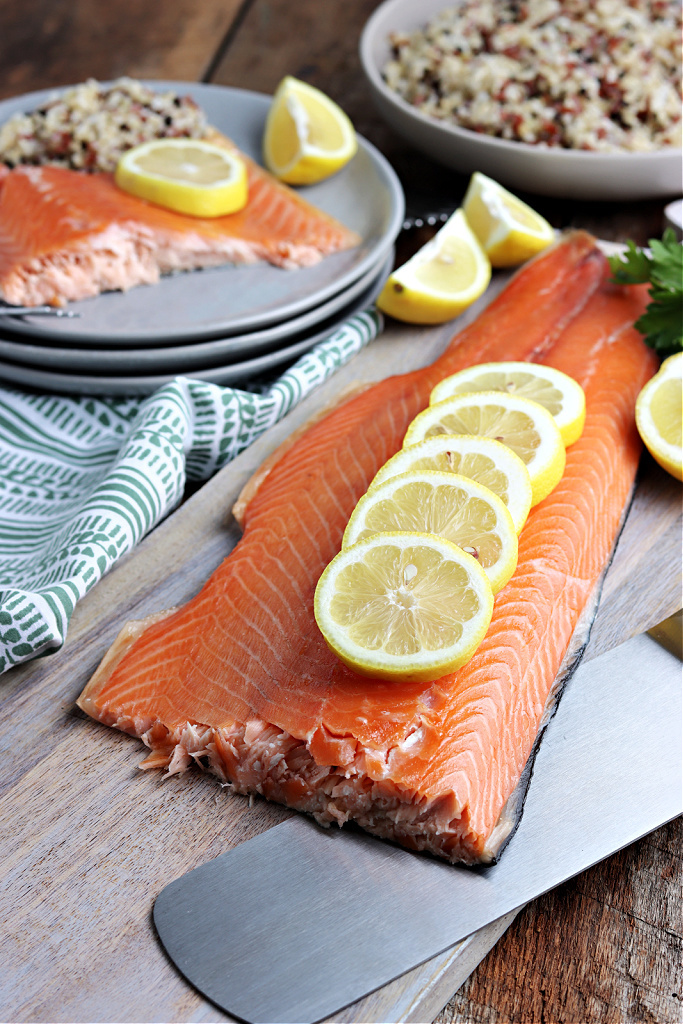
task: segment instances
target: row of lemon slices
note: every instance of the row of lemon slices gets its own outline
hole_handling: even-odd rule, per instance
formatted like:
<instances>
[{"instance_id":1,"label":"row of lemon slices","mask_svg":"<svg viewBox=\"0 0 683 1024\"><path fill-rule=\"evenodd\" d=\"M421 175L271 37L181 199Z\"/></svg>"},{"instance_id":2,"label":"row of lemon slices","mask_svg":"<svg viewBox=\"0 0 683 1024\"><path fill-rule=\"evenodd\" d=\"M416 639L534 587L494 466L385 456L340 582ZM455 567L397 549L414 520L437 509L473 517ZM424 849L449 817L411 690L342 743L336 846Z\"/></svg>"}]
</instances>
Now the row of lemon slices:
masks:
<instances>
[{"instance_id":1,"label":"row of lemon slices","mask_svg":"<svg viewBox=\"0 0 683 1024\"><path fill-rule=\"evenodd\" d=\"M402 449L381 468L349 519L340 552L323 572L315 593L315 616L325 640L336 655L356 672L386 679L431 680L462 667L473 655L489 627L495 594L508 582L517 565L517 538L531 507L546 497L561 479L565 464L565 447L579 438L586 417L583 389L569 376L543 365L510 362L474 365L440 382L430 396L430 405L410 423Z\"/></svg>"}]
</instances>

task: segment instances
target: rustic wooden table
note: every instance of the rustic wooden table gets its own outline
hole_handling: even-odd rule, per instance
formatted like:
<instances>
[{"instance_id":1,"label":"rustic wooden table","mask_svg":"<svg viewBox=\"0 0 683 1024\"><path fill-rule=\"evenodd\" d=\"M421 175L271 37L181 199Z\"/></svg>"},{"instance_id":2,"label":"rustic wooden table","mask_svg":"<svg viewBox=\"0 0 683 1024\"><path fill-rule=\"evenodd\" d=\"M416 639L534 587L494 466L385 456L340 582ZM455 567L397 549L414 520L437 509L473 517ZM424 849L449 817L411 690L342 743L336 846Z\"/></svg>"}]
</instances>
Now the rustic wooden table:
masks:
<instances>
[{"instance_id":1,"label":"rustic wooden table","mask_svg":"<svg viewBox=\"0 0 683 1024\"><path fill-rule=\"evenodd\" d=\"M409 203L419 208L459 203L466 180L435 165L405 146L374 114L359 66L356 46L363 23L377 5L376 0L301 0L295 5L287 0L169 0L164 4L145 4L137 0L68 3L64 0L0 0L0 97L80 81L91 75L105 80L125 73L136 77L199 80L271 93L284 74L291 73L325 90L347 110L359 130L389 157L404 183ZM673 1022L681 1020L681 821L666 826L525 908L457 993L445 961L427 984L422 975L414 987L431 995L414 1005L431 1008L430 1018L450 999L437 1018L439 1024L454 1022L591 1022ZM659 578L668 577L663 613L680 597L677 570L672 595L670 565L663 564L662 551L680 558L679 489L645 457L637 506L644 533L631 532L596 643L624 632L619 623L638 598L628 574L642 543ZM68 984L87 986L85 976L65 976L52 997L29 999L32 988L39 989L46 949L58 949L46 917L42 957L23 942L21 930L13 935L18 953L14 972L7 970L0 992L0 1017L15 1020L3 1006L30 1006L21 1020L149 1020L153 1017L117 1016L114 1010L88 1018L69 1014ZM601 204L533 198L534 205L556 226L584 226L604 239L644 241L663 230L663 203ZM35 675L35 699L50 702L50 676L61 676L59 654L39 670L21 670L0 683L0 697L15 729L25 727L16 716L27 713L23 683ZM8 836L13 826L5 815L20 797L22 773L34 772L40 756L17 762L4 781L15 789L2 813L2 828ZM90 598L90 611L74 622L73 655L84 641L95 642L85 626L103 615L95 589ZM189 992L174 1004L176 1020L227 1019L198 1009ZM66 689L60 690L60 726L78 745ZM210 483L190 503L199 521L216 493ZM405 981L399 1020L423 1020L409 1009L410 983ZM415 231L400 242L406 251L423 240ZM2 921L5 933L13 929L7 908ZM154 560L154 536L143 557ZM102 583L102 601L107 587L116 593L116 581ZM207 857L221 851L204 842ZM110 867L105 880L108 887L116 884ZM33 892L31 902L40 905L41 893ZM139 854L140 836L130 841ZM125 947L124 936L111 947Z\"/></svg>"}]
</instances>

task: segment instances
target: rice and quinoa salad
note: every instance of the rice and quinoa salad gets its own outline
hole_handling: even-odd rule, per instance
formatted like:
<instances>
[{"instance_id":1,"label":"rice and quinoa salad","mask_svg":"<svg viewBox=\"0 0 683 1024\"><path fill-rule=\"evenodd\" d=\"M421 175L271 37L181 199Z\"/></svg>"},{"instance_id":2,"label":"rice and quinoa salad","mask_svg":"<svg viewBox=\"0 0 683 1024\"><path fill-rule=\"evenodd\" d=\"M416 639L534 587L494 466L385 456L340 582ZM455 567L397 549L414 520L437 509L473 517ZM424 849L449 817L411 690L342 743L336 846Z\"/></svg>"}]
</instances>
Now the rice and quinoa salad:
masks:
<instances>
[{"instance_id":1,"label":"rice and quinoa salad","mask_svg":"<svg viewBox=\"0 0 683 1024\"><path fill-rule=\"evenodd\" d=\"M202 138L208 132L204 113L190 97L181 97L172 92L156 93L141 82L123 77L108 87L93 79L58 93L40 108L30 113L16 114L0 127L0 161L10 168L22 164L38 165L49 164L77 170L114 172L122 152L152 139L181 137Z\"/></svg>"},{"instance_id":2,"label":"rice and quinoa salad","mask_svg":"<svg viewBox=\"0 0 683 1024\"><path fill-rule=\"evenodd\" d=\"M648 151L681 146L681 15L678 0L466 0L440 13L423 29L412 32L396 32L390 37L394 58L383 68L386 84L423 114L463 128L509 140L571 149Z\"/></svg>"}]
</instances>

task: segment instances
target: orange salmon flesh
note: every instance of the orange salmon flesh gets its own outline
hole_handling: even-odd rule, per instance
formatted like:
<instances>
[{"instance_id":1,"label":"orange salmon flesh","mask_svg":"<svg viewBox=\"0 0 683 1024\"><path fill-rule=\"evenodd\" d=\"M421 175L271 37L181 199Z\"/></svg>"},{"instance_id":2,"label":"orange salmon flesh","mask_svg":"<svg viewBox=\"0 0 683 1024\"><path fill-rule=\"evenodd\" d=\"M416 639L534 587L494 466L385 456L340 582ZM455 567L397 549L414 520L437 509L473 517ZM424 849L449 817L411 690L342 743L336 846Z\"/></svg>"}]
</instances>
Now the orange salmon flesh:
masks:
<instances>
[{"instance_id":1,"label":"orange salmon flesh","mask_svg":"<svg viewBox=\"0 0 683 1024\"><path fill-rule=\"evenodd\" d=\"M288 269L313 265L326 255L358 245L358 235L315 207L244 156L248 166L249 200L243 211L210 219L189 217L154 205L120 190L108 174L88 174L57 167L18 167L0 174L0 298L17 305L62 304L111 290L126 290L139 284L155 284L162 274L234 263L249 264L264 261ZM218 135L214 140L233 147Z\"/></svg>"},{"instance_id":2,"label":"orange salmon flesh","mask_svg":"<svg viewBox=\"0 0 683 1024\"><path fill-rule=\"evenodd\" d=\"M381 382L348 399L296 438L252 491L244 509L242 539L200 591L184 607L126 627L79 698L79 706L97 720L140 737L151 751L143 766L182 771L197 758L241 793L253 792L307 812L324 824L352 819L370 832L454 861L486 862L496 855L495 828L531 754L557 676L581 615L594 604L632 491L640 450L633 413L637 394L657 364L632 324L644 307L643 289L620 289L607 284L606 261L590 236L576 231L522 269L474 323L464 329L432 366ZM469 665L432 683L388 682L357 676L332 655L313 620L313 595L319 576L338 550L349 515L381 465L400 448L408 424L428 403L430 391L440 379L473 363L522 359L551 365L577 379L586 391L587 415L583 436L568 450L565 475L551 495L533 509L520 535L518 569L497 597L489 631Z\"/></svg>"}]
</instances>

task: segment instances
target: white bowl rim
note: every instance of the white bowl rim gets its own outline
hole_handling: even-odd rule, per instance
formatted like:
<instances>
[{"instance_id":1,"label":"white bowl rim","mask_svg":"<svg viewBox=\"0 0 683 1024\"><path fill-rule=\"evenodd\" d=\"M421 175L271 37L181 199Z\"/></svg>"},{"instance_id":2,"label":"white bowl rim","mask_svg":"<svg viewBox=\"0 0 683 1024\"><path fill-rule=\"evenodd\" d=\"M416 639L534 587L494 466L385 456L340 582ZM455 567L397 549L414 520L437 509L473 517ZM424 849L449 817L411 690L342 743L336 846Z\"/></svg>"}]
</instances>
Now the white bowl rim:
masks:
<instances>
[{"instance_id":1,"label":"white bowl rim","mask_svg":"<svg viewBox=\"0 0 683 1024\"><path fill-rule=\"evenodd\" d=\"M451 135L458 140L475 141L503 152L526 152L571 161L582 162L606 163L621 158L657 162L667 157L680 160L683 152L679 147L668 147L657 150L637 151L618 149L600 151L582 150L548 146L542 143L529 143L504 139L457 126L422 113L388 87L371 56L372 45L375 41L378 24L390 8L401 4L405 0L385 0L376 9L365 24L359 41L359 53L362 66L373 85L383 97L403 113L414 118L420 124ZM448 5L448 0L444 0L444 10Z\"/></svg>"}]
</instances>

